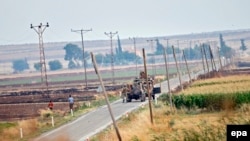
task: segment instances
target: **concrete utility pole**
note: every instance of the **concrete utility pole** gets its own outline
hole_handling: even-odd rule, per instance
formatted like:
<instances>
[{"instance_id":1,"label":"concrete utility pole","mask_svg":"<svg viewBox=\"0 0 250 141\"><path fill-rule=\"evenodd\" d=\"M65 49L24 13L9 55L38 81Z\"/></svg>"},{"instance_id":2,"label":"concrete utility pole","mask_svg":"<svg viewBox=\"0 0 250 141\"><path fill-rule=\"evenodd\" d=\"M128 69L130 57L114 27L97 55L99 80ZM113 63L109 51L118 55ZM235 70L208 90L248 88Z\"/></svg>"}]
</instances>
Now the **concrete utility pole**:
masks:
<instances>
[{"instance_id":1,"label":"concrete utility pole","mask_svg":"<svg viewBox=\"0 0 250 141\"><path fill-rule=\"evenodd\" d=\"M178 63L176 58L174 46L172 46L174 59L175 59L177 71L179 78L180 85L181 87L181 91L183 91L183 88L181 75L179 70Z\"/></svg>"},{"instance_id":2,"label":"concrete utility pole","mask_svg":"<svg viewBox=\"0 0 250 141\"><path fill-rule=\"evenodd\" d=\"M112 78L112 84L114 84L115 83L114 78L114 74L115 76L114 71L114 61L113 46L112 39L114 36L115 35L119 33L117 31L114 33L111 32L109 33L104 32L105 36L106 35L110 38L111 50L111 64Z\"/></svg>"},{"instance_id":3,"label":"concrete utility pole","mask_svg":"<svg viewBox=\"0 0 250 141\"><path fill-rule=\"evenodd\" d=\"M35 30L35 31L38 35L39 39L39 43L40 57L40 63L41 79L41 83L44 83L45 80L46 89L48 93L48 87L47 72L46 67L45 56L44 49L43 38L43 34L46 28L49 27L48 21L46 25L43 25L41 22L40 25L35 26L34 27L31 23L30 28Z\"/></svg>"},{"instance_id":4,"label":"concrete utility pole","mask_svg":"<svg viewBox=\"0 0 250 141\"><path fill-rule=\"evenodd\" d=\"M216 65L214 59L213 53L210 45L209 44L209 48L210 54L211 62L213 70L216 70Z\"/></svg>"},{"instance_id":5,"label":"concrete utility pole","mask_svg":"<svg viewBox=\"0 0 250 141\"><path fill-rule=\"evenodd\" d=\"M220 49L221 48L217 47L218 55L220 65L220 69L218 70L223 70L221 59L220 54Z\"/></svg>"},{"instance_id":6,"label":"concrete utility pole","mask_svg":"<svg viewBox=\"0 0 250 141\"><path fill-rule=\"evenodd\" d=\"M168 91L169 96L169 100L171 109L172 111L172 97L170 85L169 78L168 63L167 59L167 55L166 48L164 48L164 56L163 54L164 58L166 71L166 76L168 83L168 89L169 93ZM168 39L164 39L167 40L167 49L169 45L168 44Z\"/></svg>"},{"instance_id":7,"label":"concrete utility pole","mask_svg":"<svg viewBox=\"0 0 250 141\"><path fill-rule=\"evenodd\" d=\"M202 61L204 73L204 76L206 74L205 61L204 61L203 48L201 44L200 43L201 55Z\"/></svg>"},{"instance_id":8,"label":"concrete utility pole","mask_svg":"<svg viewBox=\"0 0 250 141\"><path fill-rule=\"evenodd\" d=\"M148 75L147 70L146 61L146 57L144 47L142 50L143 54L144 66L144 71L146 76L147 88L148 97L149 103L150 114L151 124L154 124L153 119L153 115L152 108L151 99L152 97L150 92L149 89Z\"/></svg>"},{"instance_id":9,"label":"concrete utility pole","mask_svg":"<svg viewBox=\"0 0 250 141\"><path fill-rule=\"evenodd\" d=\"M91 55L92 61L95 71L98 76L102 89L104 93L105 99L110 115L113 122L114 127L119 141L122 141L122 139L118 128L113 114L108 98L107 93L104 86L101 75L100 74L100 73L96 64L96 62L94 54L91 52Z\"/></svg>"},{"instance_id":10,"label":"concrete utility pole","mask_svg":"<svg viewBox=\"0 0 250 141\"><path fill-rule=\"evenodd\" d=\"M186 66L188 73L190 82L189 80L190 84L192 81L189 69L187 61L185 55L184 50L183 49L183 57L185 61Z\"/></svg>"},{"instance_id":11,"label":"concrete utility pole","mask_svg":"<svg viewBox=\"0 0 250 141\"><path fill-rule=\"evenodd\" d=\"M208 74L210 78L210 71L208 62L206 54L205 46L204 42L203 44L202 48L203 46L203 50L205 57L206 63L208 71Z\"/></svg>"},{"instance_id":12,"label":"concrete utility pole","mask_svg":"<svg viewBox=\"0 0 250 141\"><path fill-rule=\"evenodd\" d=\"M151 43L150 44L152 55L152 75L154 75L155 77L156 73L155 62L155 56L153 50L153 41L155 41L151 39L146 41Z\"/></svg>"},{"instance_id":13,"label":"concrete utility pole","mask_svg":"<svg viewBox=\"0 0 250 141\"><path fill-rule=\"evenodd\" d=\"M181 65L182 61L181 63L182 59L182 54L181 56L182 53L180 49L179 39L178 41L177 39L177 46L178 52L179 58L178 56L179 60L178 58L177 61L180 60L179 61L178 65L181 76L183 72L182 71L182 63Z\"/></svg>"},{"instance_id":14,"label":"concrete utility pole","mask_svg":"<svg viewBox=\"0 0 250 141\"><path fill-rule=\"evenodd\" d=\"M83 59L84 67L85 81L85 89L88 89L87 78L86 69L86 65L85 52L84 45L83 34L88 32L91 31L92 31L92 29L84 30L85 29L75 30L71 29L71 33L72 32L80 33L81 35L82 44L83 54Z\"/></svg>"},{"instance_id":15,"label":"concrete utility pole","mask_svg":"<svg viewBox=\"0 0 250 141\"><path fill-rule=\"evenodd\" d=\"M136 38L134 37L132 38L128 38L131 40L133 40L134 48L135 55L136 67L136 76L135 74L136 78L138 75L137 71L138 69L137 68L138 62L136 48Z\"/></svg>"}]
</instances>

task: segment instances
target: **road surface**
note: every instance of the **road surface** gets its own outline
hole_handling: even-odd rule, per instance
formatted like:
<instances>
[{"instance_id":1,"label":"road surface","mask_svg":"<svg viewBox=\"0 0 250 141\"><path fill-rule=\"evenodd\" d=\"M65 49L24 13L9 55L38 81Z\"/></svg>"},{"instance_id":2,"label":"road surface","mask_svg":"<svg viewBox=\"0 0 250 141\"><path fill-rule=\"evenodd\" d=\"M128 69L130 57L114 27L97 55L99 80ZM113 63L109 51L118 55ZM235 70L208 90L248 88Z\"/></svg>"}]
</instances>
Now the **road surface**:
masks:
<instances>
[{"instance_id":1,"label":"road surface","mask_svg":"<svg viewBox=\"0 0 250 141\"><path fill-rule=\"evenodd\" d=\"M104 129L108 126L112 124L112 122L107 106L103 106L82 116L76 120L51 131L43 134L34 140L37 141L57 141L65 139L73 141L84 141L88 138L94 135ZM128 103L122 103L121 99L111 103L111 105L112 111L116 120L118 119L127 113L147 103L147 100L146 102L142 102L133 100L132 102ZM171 89L175 88L180 84L179 82L179 78L177 77L175 78L170 80L170 85ZM168 88L167 81L165 81L161 83L162 90L162 94L168 92ZM182 83L186 82L184 81L189 81L188 75L184 75L183 77L182 75ZM193 78L197 76L192 75L192 79ZM156 85L159 86L159 84Z\"/></svg>"}]
</instances>

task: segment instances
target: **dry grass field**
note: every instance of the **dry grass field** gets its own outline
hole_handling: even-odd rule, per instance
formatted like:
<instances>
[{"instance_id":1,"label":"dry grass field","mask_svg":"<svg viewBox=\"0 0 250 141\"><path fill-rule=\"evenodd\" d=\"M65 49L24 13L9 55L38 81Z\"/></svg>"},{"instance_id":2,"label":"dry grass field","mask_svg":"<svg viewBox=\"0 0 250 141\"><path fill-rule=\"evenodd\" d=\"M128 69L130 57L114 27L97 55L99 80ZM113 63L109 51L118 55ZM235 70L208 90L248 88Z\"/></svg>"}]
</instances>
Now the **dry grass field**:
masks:
<instances>
[{"instance_id":1,"label":"dry grass field","mask_svg":"<svg viewBox=\"0 0 250 141\"><path fill-rule=\"evenodd\" d=\"M149 111L147 107L136 113L130 113L128 117L124 116L120 122L118 123L118 127L123 140L128 141L175 141L186 140L191 141L196 140L201 141L208 140L219 141L226 140L226 124L250 124L250 105L244 105L236 111L226 111L207 113L193 113L184 109L176 111L172 114L170 114L170 108L162 105L158 107L154 107L153 111L154 117L154 125L150 124L150 120ZM110 127L90 140L97 141L117 141L117 137L114 128Z\"/></svg>"},{"instance_id":2,"label":"dry grass field","mask_svg":"<svg viewBox=\"0 0 250 141\"><path fill-rule=\"evenodd\" d=\"M213 78L195 82L189 87L182 92L184 94L201 94L220 93L225 93L241 92L245 92L250 91L250 75L232 75L234 76L229 76L218 78Z\"/></svg>"},{"instance_id":3,"label":"dry grass field","mask_svg":"<svg viewBox=\"0 0 250 141\"><path fill-rule=\"evenodd\" d=\"M194 140L201 141L208 140L219 141L226 140L226 124L250 124L250 104L244 104L239 107L235 109L230 108L218 111L203 111L197 108L191 109L184 108L171 110L169 106L164 103L159 103L153 106L153 116L154 124L150 124L150 118L148 106L145 106L132 113L129 113L128 116L124 115L122 119L118 123L118 127L123 140L128 141L175 141L179 140L194 141ZM204 81L202 80L196 82L190 87L184 91L185 94L200 93L198 94L217 93L229 93L241 91L250 91L250 76L244 75L240 75L238 76L232 76L208 79ZM112 126L91 139L94 141L116 141L117 139L116 132Z\"/></svg>"}]
</instances>

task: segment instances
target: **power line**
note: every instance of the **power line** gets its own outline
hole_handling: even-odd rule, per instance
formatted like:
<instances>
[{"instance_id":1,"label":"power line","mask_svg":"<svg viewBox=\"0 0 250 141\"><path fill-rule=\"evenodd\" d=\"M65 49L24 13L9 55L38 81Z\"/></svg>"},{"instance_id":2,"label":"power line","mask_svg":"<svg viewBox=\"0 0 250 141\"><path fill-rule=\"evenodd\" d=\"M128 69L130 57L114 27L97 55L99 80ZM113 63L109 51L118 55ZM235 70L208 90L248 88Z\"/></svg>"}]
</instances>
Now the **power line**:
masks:
<instances>
[{"instance_id":1,"label":"power line","mask_svg":"<svg viewBox=\"0 0 250 141\"><path fill-rule=\"evenodd\" d=\"M104 32L104 34L108 36L110 38L111 50L111 64L112 78L112 84L116 83L114 81L114 74L115 76L114 71L114 60L113 47L112 38L117 34L119 33L117 31L113 33L112 32L108 33Z\"/></svg>"},{"instance_id":2,"label":"power line","mask_svg":"<svg viewBox=\"0 0 250 141\"><path fill-rule=\"evenodd\" d=\"M40 58L40 63L41 77L41 81L43 84L45 79L46 89L48 93L48 87L47 74L46 65L45 58L43 39L43 34L46 28L49 27L48 21L46 25L43 25L41 22L40 25L34 26L31 24L30 27L32 30L33 28L38 35L39 37L39 42Z\"/></svg>"},{"instance_id":3,"label":"power line","mask_svg":"<svg viewBox=\"0 0 250 141\"><path fill-rule=\"evenodd\" d=\"M87 79L86 68L86 61L85 54L84 45L83 34L88 32L93 30L91 29L83 30L85 29L75 30L71 29L71 33L72 32L80 33L81 35L82 42L83 56L84 69L85 79L85 89L88 89Z\"/></svg>"}]
</instances>

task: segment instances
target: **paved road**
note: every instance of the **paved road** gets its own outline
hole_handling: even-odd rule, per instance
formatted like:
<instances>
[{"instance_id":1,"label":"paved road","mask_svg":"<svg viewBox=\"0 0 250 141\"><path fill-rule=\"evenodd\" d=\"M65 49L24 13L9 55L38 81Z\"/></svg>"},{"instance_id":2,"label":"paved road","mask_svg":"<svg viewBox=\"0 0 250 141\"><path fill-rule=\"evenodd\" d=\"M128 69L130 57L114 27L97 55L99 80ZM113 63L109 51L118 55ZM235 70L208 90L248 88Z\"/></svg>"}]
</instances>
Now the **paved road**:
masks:
<instances>
[{"instance_id":1,"label":"paved road","mask_svg":"<svg viewBox=\"0 0 250 141\"><path fill-rule=\"evenodd\" d=\"M50 141L61 140L62 137L74 141L83 141L87 139L89 137L95 134L104 129L109 125L112 124L112 121L108 111L107 106L103 106L99 108L86 114L74 121L56 129L50 132L46 133L34 140L37 141ZM119 119L121 116L126 114L126 113L131 111L139 107L140 105L145 104L145 102L143 103L139 101L133 101L130 103L124 103L123 104L121 100L119 100L111 104L111 106L115 119Z\"/></svg>"},{"instance_id":2,"label":"paved road","mask_svg":"<svg viewBox=\"0 0 250 141\"><path fill-rule=\"evenodd\" d=\"M84 141L89 137L94 135L104 129L109 125L113 123L112 122L107 106L103 106L99 108L86 114L74 121L70 123L64 125L52 131L45 133L39 137L34 140L37 141L51 141L62 140L63 138L74 141ZM116 120L127 113L137 108L143 104L145 104L148 102L133 101L130 103L122 103L121 99L117 101L116 101L111 104L111 106L114 116ZM179 79L178 77L170 80L170 85L171 89L177 87L179 84ZM167 81L161 83L163 93L168 92L168 88ZM186 75L182 77L182 82L190 80L189 79L187 75ZM192 77L196 77L193 74Z\"/></svg>"}]
</instances>

